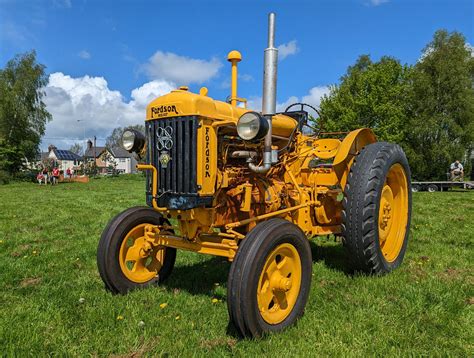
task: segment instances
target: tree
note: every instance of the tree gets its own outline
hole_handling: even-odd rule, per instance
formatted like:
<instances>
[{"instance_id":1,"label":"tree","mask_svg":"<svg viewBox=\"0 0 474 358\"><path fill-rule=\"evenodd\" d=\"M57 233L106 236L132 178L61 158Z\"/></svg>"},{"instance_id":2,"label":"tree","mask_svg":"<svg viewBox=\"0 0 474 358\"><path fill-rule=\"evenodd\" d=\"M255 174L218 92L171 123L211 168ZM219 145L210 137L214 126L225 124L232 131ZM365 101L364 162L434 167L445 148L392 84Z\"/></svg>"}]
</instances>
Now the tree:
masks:
<instances>
[{"instance_id":1,"label":"tree","mask_svg":"<svg viewBox=\"0 0 474 358\"><path fill-rule=\"evenodd\" d=\"M400 142L405 136L406 111L404 107L409 87L409 79L411 68L401 65L399 61L390 57L383 57L377 62L373 62L368 55L361 55L354 65L349 67L346 74L342 76L340 85L332 87L329 95L323 98L321 104L321 113L323 121L324 131L348 131L363 127L372 128L379 139L394 142Z\"/></svg>"},{"instance_id":2,"label":"tree","mask_svg":"<svg viewBox=\"0 0 474 358\"><path fill-rule=\"evenodd\" d=\"M81 156L83 155L83 146L79 143L74 143L69 149L69 151L78 155Z\"/></svg>"},{"instance_id":3,"label":"tree","mask_svg":"<svg viewBox=\"0 0 474 358\"><path fill-rule=\"evenodd\" d=\"M463 161L466 166L466 173L469 173L470 162L469 157L474 144L474 59L471 50L467 45L462 34L456 32L450 33L444 30L439 30L434 35L433 39L425 48L422 58L414 67L411 99L407 108L409 121L407 134L405 142L405 148L415 175L420 180L424 179L435 178L443 179L450 163L457 159Z\"/></svg>"},{"instance_id":4,"label":"tree","mask_svg":"<svg viewBox=\"0 0 474 358\"><path fill-rule=\"evenodd\" d=\"M121 140L124 130L129 128L137 130L143 133L144 135L145 131L145 126L142 124L136 124L138 125L134 125L126 127L119 127L115 128L112 132L106 139L106 147L108 148L121 147L122 145Z\"/></svg>"},{"instance_id":5,"label":"tree","mask_svg":"<svg viewBox=\"0 0 474 358\"><path fill-rule=\"evenodd\" d=\"M398 60L383 56L379 62L372 62L368 55L361 56L353 66L349 67L340 84L333 87L330 92L321 102L322 119L326 121L325 131L347 131L362 127L371 127L380 140L385 140L401 144L407 154L414 178L419 180L432 179L446 179L445 174L450 163L456 159L464 161L466 174L470 168L469 156L474 146L474 61L472 49L467 45L463 36L457 32L451 33L441 30L436 32L432 41L427 45L421 58L414 66L401 65Z\"/></svg>"},{"instance_id":6,"label":"tree","mask_svg":"<svg viewBox=\"0 0 474 358\"><path fill-rule=\"evenodd\" d=\"M46 123L51 119L50 113L46 110L46 106L43 100L44 92L42 88L47 84L47 77L45 73L45 66L36 62L36 53L32 51L15 57L6 64L5 68L0 70L0 169L10 174L18 172L22 166L25 159L32 160L37 156L39 143L44 132Z\"/></svg>"}]
</instances>

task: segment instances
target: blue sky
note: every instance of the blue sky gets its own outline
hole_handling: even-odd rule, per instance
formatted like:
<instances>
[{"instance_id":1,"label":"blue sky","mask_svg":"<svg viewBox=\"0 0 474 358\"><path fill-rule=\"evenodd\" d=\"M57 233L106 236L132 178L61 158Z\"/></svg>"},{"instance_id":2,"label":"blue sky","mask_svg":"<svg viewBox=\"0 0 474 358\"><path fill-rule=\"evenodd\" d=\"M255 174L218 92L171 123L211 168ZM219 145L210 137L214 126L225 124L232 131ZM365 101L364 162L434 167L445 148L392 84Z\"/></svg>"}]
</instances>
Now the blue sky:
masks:
<instances>
[{"instance_id":1,"label":"blue sky","mask_svg":"<svg viewBox=\"0 0 474 358\"><path fill-rule=\"evenodd\" d=\"M51 142L63 147L86 136L96 135L100 142L115 126L141 122L146 101L178 85L189 83L191 90L196 91L203 85L207 86L211 97L224 100L227 95L230 69L225 57L231 49L242 51L243 60L240 64L239 95L248 98L258 107L261 86L263 50L266 45L267 13L272 10L277 13L277 45L284 45L279 53L287 56L279 62L278 101L282 106L296 99L304 99L316 104L329 85L334 84L359 55L369 53L374 59L390 54L405 63L415 63L437 29L462 32L470 43L474 43L474 1L406 1L398 0L308 1L117 1L55 0L43 1L16 1L0 0L0 66L16 54L35 48L40 62L46 65L48 74L53 74L46 92L48 96L46 102L55 119L48 126L43 146Z\"/></svg>"}]
</instances>

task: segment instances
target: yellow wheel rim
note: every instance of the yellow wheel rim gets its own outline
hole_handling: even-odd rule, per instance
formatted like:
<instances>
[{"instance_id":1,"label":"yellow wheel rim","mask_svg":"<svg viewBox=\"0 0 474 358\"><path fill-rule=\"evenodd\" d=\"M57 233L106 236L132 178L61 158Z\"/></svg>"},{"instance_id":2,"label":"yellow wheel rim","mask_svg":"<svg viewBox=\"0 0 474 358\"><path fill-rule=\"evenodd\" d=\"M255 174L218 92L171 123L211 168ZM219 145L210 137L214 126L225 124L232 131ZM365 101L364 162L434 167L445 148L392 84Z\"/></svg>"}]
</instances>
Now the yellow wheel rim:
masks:
<instances>
[{"instance_id":1,"label":"yellow wheel rim","mask_svg":"<svg viewBox=\"0 0 474 358\"><path fill-rule=\"evenodd\" d=\"M408 186L404 168L398 163L391 166L381 192L379 215L378 225L379 231L379 241L381 250L387 262L394 262L398 256L404 243L408 218Z\"/></svg>"},{"instance_id":2,"label":"yellow wheel rim","mask_svg":"<svg viewBox=\"0 0 474 358\"><path fill-rule=\"evenodd\" d=\"M165 248L152 245L145 239L144 235L145 227L149 224L140 224L132 229L126 236L121 245L119 255L119 261L121 269L126 278L135 283L144 283L151 280L157 276L164 262Z\"/></svg>"},{"instance_id":3,"label":"yellow wheel rim","mask_svg":"<svg viewBox=\"0 0 474 358\"><path fill-rule=\"evenodd\" d=\"M258 306L262 317L268 324L279 324L291 313L298 297L300 290L302 275L301 262L300 257L295 247L290 244L286 243L278 246L271 252L266 261L259 279L257 290L257 296Z\"/></svg>"}]
</instances>

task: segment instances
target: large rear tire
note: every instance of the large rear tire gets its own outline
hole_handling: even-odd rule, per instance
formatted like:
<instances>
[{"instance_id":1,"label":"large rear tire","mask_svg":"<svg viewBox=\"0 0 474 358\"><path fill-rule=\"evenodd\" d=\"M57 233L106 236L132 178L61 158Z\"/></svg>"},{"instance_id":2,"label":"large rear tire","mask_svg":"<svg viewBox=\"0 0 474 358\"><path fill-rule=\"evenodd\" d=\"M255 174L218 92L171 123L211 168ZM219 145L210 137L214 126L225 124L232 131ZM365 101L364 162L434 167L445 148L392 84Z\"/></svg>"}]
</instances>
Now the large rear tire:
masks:
<instances>
[{"instance_id":1,"label":"large rear tire","mask_svg":"<svg viewBox=\"0 0 474 358\"><path fill-rule=\"evenodd\" d=\"M407 246L411 216L411 207L412 195L409 164L403 151L398 145L384 142L378 142L366 146L355 158L350 171L344 191L342 218L342 236L355 270L370 273L380 274L387 273L400 266L403 260Z\"/></svg>"},{"instance_id":2,"label":"large rear tire","mask_svg":"<svg viewBox=\"0 0 474 358\"><path fill-rule=\"evenodd\" d=\"M299 227L283 219L275 218L258 224L247 236L242 243L232 264L228 279L228 287L227 300L230 319L239 334L244 337L259 337L267 333L280 331L294 323L303 314L310 290L312 263L309 241Z\"/></svg>"},{"instance_id":3,"label":"large rear tire","mask_svg":"<svg viewBox=\"0 0 474 358\"><path fill-rule=\"evenodd\" d=\"M131 290L161 283L171 274L176 258L176 248L158 247L148 244L144 238L144 227L149 224L158 225L164 224L164 220L158 212L148 207L133 207L119 214L112 219L102 233L97 252L97 264L100 275L107 289L113 293L124 294Z\"/></svg>"}]
</instances>

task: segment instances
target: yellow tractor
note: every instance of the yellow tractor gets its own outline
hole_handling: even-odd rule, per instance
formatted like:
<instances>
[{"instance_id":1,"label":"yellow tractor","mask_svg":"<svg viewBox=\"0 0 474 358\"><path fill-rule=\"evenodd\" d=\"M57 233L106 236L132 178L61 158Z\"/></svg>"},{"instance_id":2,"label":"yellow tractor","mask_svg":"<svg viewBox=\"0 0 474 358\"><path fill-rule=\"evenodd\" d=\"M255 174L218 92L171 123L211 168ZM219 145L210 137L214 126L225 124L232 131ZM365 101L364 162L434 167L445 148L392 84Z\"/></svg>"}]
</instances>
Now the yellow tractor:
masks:
<instances>
[{"instance_id":1,"label":"yellow tractor","mask_svg":"<svg viewBox=\"0 0 474 358\"><path fill-rule=\"evenodd\" d=\"M232 262L227 282L227 301L230 320L243 337L256 337L281 330L295 322L304 313L312 278L312 260L309 239L315 236L331 234L341 236L354 270L376 274L386 274L401 265L406 250L411 216L411 190L410 169L404 152L398 145L377 141L371 129L363 128L344 134L323 132L318 117L312 131L308 129L313 123L307 111L313 107L298 103L281 113L276 113L276 86L278 51L274 46L275 14L269 14L268 47L264 52L263 100L261 112L246 108L246 100L237 96L237 63L242 60L239 51L231 51L228 56L232 69L231 97L225 102L212 99L204 87L196 94L182 87L152 101L146 109L146 135L130 129L123 132L123 148L146 158L146 164L139 164L138 169L147 171L146 188L147 206L130 208L114 217L105 228L99 243L97 257L99 271L107 289L114 293L125 294L131 290L163 283L171 274L178 249L224 257Z\"/></svg>"}]
</instances>

